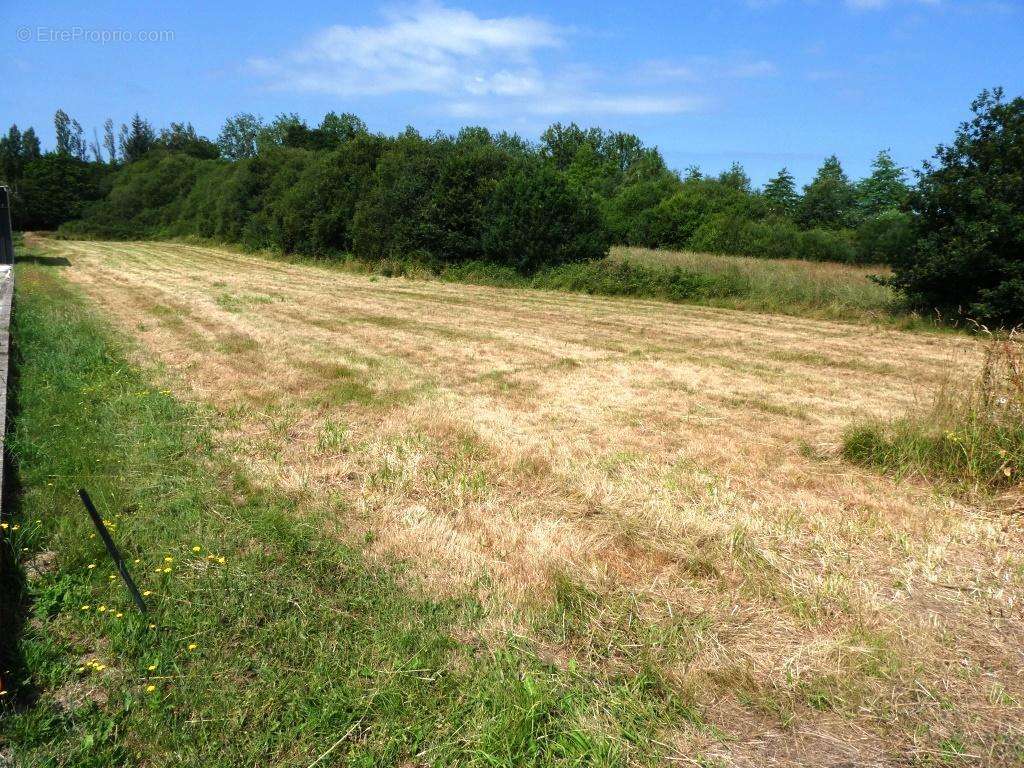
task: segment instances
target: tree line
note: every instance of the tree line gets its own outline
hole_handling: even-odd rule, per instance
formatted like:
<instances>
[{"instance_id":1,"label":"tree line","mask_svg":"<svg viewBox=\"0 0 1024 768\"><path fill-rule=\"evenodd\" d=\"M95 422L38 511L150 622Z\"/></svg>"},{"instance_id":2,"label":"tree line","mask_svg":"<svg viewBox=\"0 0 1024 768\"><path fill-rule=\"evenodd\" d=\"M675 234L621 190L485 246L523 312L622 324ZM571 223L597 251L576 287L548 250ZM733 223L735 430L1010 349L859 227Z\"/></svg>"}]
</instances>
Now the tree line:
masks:
<instances>
[{"instance_id":1,"label":"tree line","mask_svg":"<svg viewBox=\"0 0 1024 768\"><path fill-rule=\"evenodd\" d=\"M714 176L692 167L681 174L669 169L659 151L632 134L555 123L536 142L471 126L454 135L422 135L410 128L392 137L371 132L356 115L329 113L315 126L290 113L266 122L251 113L229 117L215 142L199 135L190 123L175 123L159 131L137 114L116 133L111 119L88 140L80 124L60 109L55 116L56 148L42 153L35 131L12 126L0 143L3 179L14 191L15 227L119 238L194 236L328 259L347 252L366 259L413 259L438 268L482 260L528 273L539 268L601 258L612 243L784 258L891 264L896 272L891 280L914 308L1004 323L1024 321L1024 273L1022 265L1022 99L1005 100L1000 89L983 92L972 105L974 115L919 173L914 185L886 150L878 153L866 178L851 181L837 157L831 155L802 190L785 167L761 188L755 188L739 163Z\"/></svg>"}]
</instances>

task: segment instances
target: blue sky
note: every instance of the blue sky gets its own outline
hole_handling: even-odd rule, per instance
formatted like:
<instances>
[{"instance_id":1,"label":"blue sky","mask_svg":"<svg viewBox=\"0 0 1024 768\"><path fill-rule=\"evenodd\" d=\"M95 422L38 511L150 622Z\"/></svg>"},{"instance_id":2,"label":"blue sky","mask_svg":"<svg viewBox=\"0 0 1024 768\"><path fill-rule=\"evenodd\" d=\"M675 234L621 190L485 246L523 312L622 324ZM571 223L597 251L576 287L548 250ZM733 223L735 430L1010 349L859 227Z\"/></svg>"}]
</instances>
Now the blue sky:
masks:
<instances>
[{"instance_id":1,"label":"blue sky","mask_svg":"<svg viewBox=\"0 0 1024 768\"><path fill-rule=\"evenodd\" d=\"M670 166L681 169L693 164L715 172L737 159L760 184L784 164L806 182L825 156L836 152L852 177L864 174L877 150L888 147L900 163L914 169L967 116L969 102L984 87L1003 85L1011 96L1024 93L1024 0L749 0L693 2L456 2L366 3L302 0L151 3L4 1L0 10L0 56L6 81L0 93L0 123L36 127L46 146L53 146L52 112L60 106L81 122L89 134L109 116L120 124L137 111L159 126L174 120L191 121L200 132L214 137L227 115L247 110L268 117L294 111L314 123L328 110L356 112L376 131L393 132L411 124L423 132L451 131L468 124L511 130L533 139L552 121L565 121L631 131L661 148Z\"/></svg>"}]
</instances>

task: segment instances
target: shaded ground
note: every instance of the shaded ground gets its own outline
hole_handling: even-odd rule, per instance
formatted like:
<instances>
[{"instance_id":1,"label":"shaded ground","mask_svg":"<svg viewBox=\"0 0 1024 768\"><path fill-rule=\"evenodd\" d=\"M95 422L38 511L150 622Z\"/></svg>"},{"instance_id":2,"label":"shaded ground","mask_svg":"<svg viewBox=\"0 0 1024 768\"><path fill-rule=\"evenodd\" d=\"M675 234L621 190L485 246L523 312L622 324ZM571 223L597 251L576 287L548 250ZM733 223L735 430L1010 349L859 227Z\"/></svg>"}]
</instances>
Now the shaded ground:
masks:
<instances>
[{"instance_id":1,"label":"shaded ground","mask_svg":"<svg viewBox=\"0 0 1024 768\"><path fill-rule=\"evenodd\" d=\"M900 483L848 466L834 457L842 430L853 420L912 409L949 372L973 364L976 351L970 339L713 309L359 276L177 244L52 242L45 249L72 264L62 271L140 342L187 396L216 410L221 448L242 460L257 482L297 494L307 509L338 509L329 533L351 541L371 534L380 557L404 557L432 594L481 596L493 629L530 633L534 617L554 600L579 602L577 631L537 637L555 664L610 664L640 648L671 684L694 694L724 736L713 742L684 726L669 736L685 755L690 744L728 763L758 765L954 759L1010 764L1018 754L1024 696L1024 571L1020 522L965 506L918 483Z\"/></svg>"}]
</instances>

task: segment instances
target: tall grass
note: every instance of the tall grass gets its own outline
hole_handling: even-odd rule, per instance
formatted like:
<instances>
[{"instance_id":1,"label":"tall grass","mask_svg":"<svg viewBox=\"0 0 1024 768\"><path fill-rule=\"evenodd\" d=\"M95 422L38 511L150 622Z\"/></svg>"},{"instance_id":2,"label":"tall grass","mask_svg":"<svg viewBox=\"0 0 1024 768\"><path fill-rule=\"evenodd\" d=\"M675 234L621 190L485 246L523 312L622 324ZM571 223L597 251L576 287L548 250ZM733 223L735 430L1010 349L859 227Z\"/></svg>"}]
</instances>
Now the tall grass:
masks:
<instances>
[{"instance_id":1,"label":"tall grass","mask_svg":"<svg viewBox=\"0 0 1024 768\"><path fill-rule=\"evenodd\" d=\"M794 259L771 259L681 251L672 251L620 247L612 249L609 262L626 262L651 269L678 269L704 275L713 280L726 280L743 285L744 289L727 296L712 297L708 302L717 306L836 319L885 320L900 318L905 322L914 320L904 312L899 296L891 289L872 280L872 276L889 274L889 268L883 265L856 265Z\"/></svg>"},{"instance_id":2,"label":"tall grass","mask_svg":"<svg viewBox=\"0 0 1024 768\"><path fill-rule=\"evenodd\" d=\"M933 325L919 317L905 313L897 293L871 279L873 275L885 275L889 270L881 265L870 267L789 259L772 260L737 256L617 247L604 260L546 268L526 277L510 269L479 261L442 269L441 279L494 286L558 290L596 295L625 296L818 318L892 323L906 327Z\"/></svg>"},{"instance_id":3,"label":"tall grass","mask_svg":"<svg viewBox=\"0 0 1024 768\"><path fill-rule=\"evenodd\" d=\"M902 476L918 474L934 477L969 491L992 492L1020 485L1024 478L1024 338L1016 331L1006 334L986 333L987 338L982 366L976 377L964 379L959 372L950 376L939 389L930 408L921 416L904 418L891 423L872 423L858 426L848 431L844 441L844 455L852 461L881 468Z\"/></svg>"}]
</instances>

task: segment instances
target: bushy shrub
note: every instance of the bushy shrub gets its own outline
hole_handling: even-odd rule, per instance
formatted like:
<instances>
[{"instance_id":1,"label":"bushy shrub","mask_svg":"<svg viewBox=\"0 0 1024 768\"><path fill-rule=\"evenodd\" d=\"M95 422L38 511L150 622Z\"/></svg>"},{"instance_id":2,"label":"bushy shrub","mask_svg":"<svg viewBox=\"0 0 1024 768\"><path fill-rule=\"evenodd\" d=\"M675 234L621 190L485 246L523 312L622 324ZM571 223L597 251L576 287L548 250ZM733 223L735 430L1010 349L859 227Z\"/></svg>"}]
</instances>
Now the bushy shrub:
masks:
<instances>
[{"instance_id":1,"label":"bushy shrub","mask_svg":"<svg viewBox=\"0 0 1024 768\"><path fill-rule=\"evenodd\" d=\"M376 164L374 181L357 205L352 225L353 239L353 251L358 257L368 259L399 258L423 251L426 244L424 214L432 193L434 179L438 178L442 160L440 148L433 146L414 132L408 131L390 145Z\"/></svg>"},{"instance_id":2,"label":"bushy shrub","mask_svg":"<svg viewBox=\"0 0 1024 768\"><path fill-rule=\"evenodd\" d=\"M744 223L737 253L761 258L774 259L795 258L800 250L800 238L802 234L795 224L786 219L774 218L758 221L748 221Z\"/></svg>"},{"instance_id":3,"label":"bushy shrub","mask_svg":"<svg viewBox=\"0 0 1024 768\"><path fill-rule=\"evenodd\" d=\"M794 258L812 261L832 261L848 263L853 263L857 261L857 251L855 245L853 233L848 230L837 230L811 229L800 233L797 242L797 251L793 254Z\"/></svg>"},{"instance_id":4,"label":"bushy shrub","mask_svg":"<svg viewBox=\"0 0 1024 768\"><path fill-rule=\"evenodd\" d=\"M703 224L707 226L698 238L700 242L720 243L728 235L731 226L742 219L756 218L762 211L763 206L757 199L746 192L717 180L698 178L688 180L682 184L680 191L663 200L645 215L642 224L642 234L645 241L636 243L649 247L666 247L699 249L695 237Z\"/></svg>"},{"instance_id":5,"label":"bushy shrub","mask_svg":"<svg viewBox=\"0 0 1024 768\"><path fill-rule=\"evenodd\" d=\"M512 164L495 188L486 213L487 224L483 234L483 257L502 266L510 266L523 273L530 273L544 266L599 259L606 254L610 244L599 210L591 197L570 187L563 175L547 164L532 160Z\"/></svg>"},{"instance_id":6,"label":"bushy shrub","mask_svg":"<svg viewBox=\"0 0 1024 768\"><path fill-rule=\"evenodd\" d=\"M551 267L540 271L534 275L530 283L533 287L610 296L635 296L680 301L730 297L744 294L749 288L744 278L738 272L730 274L716 274L693 272L678 268L651 268L625 262L612 262L602 260Z\"/></svg>"},{"instance_id":7,"label":"bushy shrub","mask_svg":"<svg viewBox=\"0 0 1024 768\"><path fill-rule=\"evenodd\" d=\"M910 196L910 207L916 215L916 244L893 259L894 273L892 285L905 292L911 304L925 313L937 310L945 316L973 318L986 323L1012 327L1024 322L1024 97L1004 102L1002 91L984 92L972 103L973 119L961 125L952 144L938 147L933 162L926 163L916 190Z\"/></svg>"},{"instance_id":8,"label":"bushy shrub","mask_svg":"<svg viewBox=\"0 0 1024 768\"><path fill-rule=\"evenodd\" d=\"M69 227L71 232L83 232L99 236L121 238L142 238L156 236L183 216L182 204L202 168L218 161L200 160L186 153L152 152L140 161L127 165L114 174L110 188L105 197L84 209L84 221Z\"/></svg>"},{"instance_id":9,"label":"bushy shrub","mask_svg":"<svg viewBox=\"0 0 1024 768\"><path fill-rule=\"evenodd\" d=\"M13 191L12 208L12 225L17 230L53 230L64 222L81 215L90 203L100 197L104 190L103 181L104 169L69 156L50 154L35 159L27 164L22 178Z\"/></svg>"},{"instance_id":10,"label":"bushy shrub","mask_svg":"<svg viewBox=\"0 0 1024 768\"><path fill-rule=\"evenodd\" d=\"M901 259L906 252L913 247L915 238L912 219L908 214L894 210L890 210L865 220L856 231L856 247L858 260L863 263L889 264Z\"/></svg>"}]
</instances>

